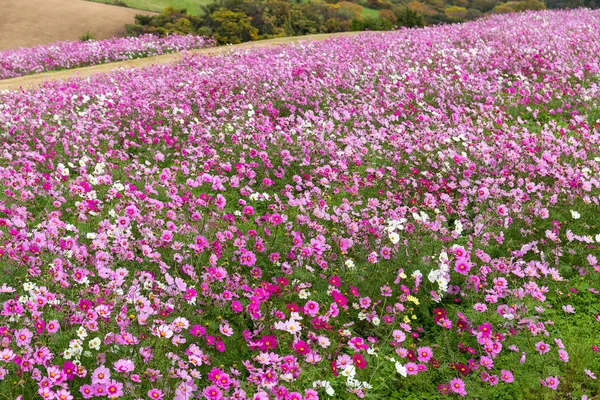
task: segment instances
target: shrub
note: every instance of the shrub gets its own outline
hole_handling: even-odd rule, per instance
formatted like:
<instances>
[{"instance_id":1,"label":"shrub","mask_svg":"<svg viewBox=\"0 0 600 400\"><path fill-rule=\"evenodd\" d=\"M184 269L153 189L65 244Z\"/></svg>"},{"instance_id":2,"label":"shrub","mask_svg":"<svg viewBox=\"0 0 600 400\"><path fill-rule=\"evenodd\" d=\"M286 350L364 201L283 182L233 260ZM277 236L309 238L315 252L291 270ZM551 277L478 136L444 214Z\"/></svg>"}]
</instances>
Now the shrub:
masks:
<instances>
[{"instance_id":1,"label":"shrub","mask_svg":"<svg viewBox=\"0 0 600 400\"><path fill-rule=\"evenodd\" d=\"M95 40L95 36L89 31L86 31L86 32L79 36L79 40L82 42Z\"/></svg>"}]
</instances>

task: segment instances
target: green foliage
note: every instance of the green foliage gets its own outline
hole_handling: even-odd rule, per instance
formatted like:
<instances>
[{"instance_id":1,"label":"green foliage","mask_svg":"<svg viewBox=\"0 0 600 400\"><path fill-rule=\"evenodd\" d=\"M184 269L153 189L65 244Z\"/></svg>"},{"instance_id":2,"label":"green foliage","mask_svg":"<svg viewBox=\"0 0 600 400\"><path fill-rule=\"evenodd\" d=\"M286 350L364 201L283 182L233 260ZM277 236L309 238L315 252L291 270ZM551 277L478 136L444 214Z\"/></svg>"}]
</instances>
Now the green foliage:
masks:
<instances>
[{"instance_id":1,"label":"green foliage","mask_svg":"<svg viewBox=\"0 0 600 400\"><path fill-rule=\"evenodd\" d=\"M422 26L422 21L414 12L406 14L404 19L396 15L389 3L376 4L377 8L365 8L358 4L346 1L331 3L319 0L313 0L305 2L290 2L282 0L219 0L202 6L202 16L190 15L186 9L166 8L160 15L136 15L135 24L125 26L129 35L137 35L151 33L162 35L171 33L209 35L214 37L219 44L233 44L265 38L303 35L310 34L340 32L352 30L389 30L406 20L409 26Z\"/></svg>"},{"instance_id":2,"label":"green foliage","mask_svg":"<svg viewBox=\"0 0 600 400\"><path fill-rule=\"evenodd\" d=\"M461 21L466 19L468 13L466 8L457 6L450 6L444 10L446 16L452 20L457 21Z\"/></svg>"},{"instance_id":3,"label":"green foliage","mask_svg":"<svg viewBox=\"0 0 600 400\"><path fill-rule=\"evenodd\" d=\"M82 42L95 40L95 36L90 31L86 31L86 32L79 36L79 41L81 41Z\"/></svg>"},{"instance_id":4,"label":"green foliage","mask_svg":"<svg viewBox=\"0 0 600 400\"><path fill-rule=\"evenodd\" d=\"M397 18L396 24L399 26L403 26L411 28L414 27L422 27L425 25L423 15L417 12L406 6L398 5L394 5L392 9Z\"/></svg>"},{"instance_id":5,"label":"green foliage","mask_svg":"<svg viewBox=\"0 0 600 400\"><path fill-rule=\"evenodd\" d=\"M184 0L91 0L100 2L153 11L164 10L157 16L136 16L136 24L126 25L128 35L139 35L144 33L165 34L169 33L210 35L215 37L219 44L236 43L259 39L322 33L342 32L352 30L388 30L397 27L417 27L474 20L486 14L506 13L559 8L600 7L600 0L389 0ZM237 20L243 26L233 27ZM222 8L232 13L224 14Z\"/></svg>"},{"instance_id":6,"label":"green foliage","mask_svg":"<svg viewBox=\"0 0 600 400\"><path fill-rule=\"evenodd\" d=\"M365 30L374 31L382 31L391 29L393 27L392 23L385 20L378 18L374 18L368 17L361 19L353 19L351 23L351 30L356 31L361 31Z\"/></svg>"},{"instance_id":7,"label":"green foliage","mask_svg":"<svg viewBox=\"0 0 600 400\"><path fill-rule=\"evenodd\" d=\"M150 11L159 13L167 7L172 7L176 9L186 9L191 14L197 16L201 16L202 14L201 6L213 2L213 0L91 0L91 1L136 9Z\"/></svg>"},{"instance_id":8,"label":"green foliage","mask_svg":"<svg viewBox=\"0 0 600 400\"><path fill-rule=\"evenodd\" d=\"M516 12L530 10L542 10L546 8L546 5L540 0L527 0L523 1L508 1L510 2L500 4L494 7L493 12L496 13L503 13Z\"/></svg>"},{"instance_id":9,"label":"green foliage","mask_svg":"<svg viewBox=\"0 0 600 400\"><path fill-rule=\"evenodd\" d=\"M258 29L252 26L250 18L244 12L236 12L222 8L210 15L210 17L215 23L214 35L218 42L224 44L228 43L235 44L242 42L254 40L258 39Z\"/></svg>"},{"instance_id":10,"label":"green foliage","mask_svg":"<svg viewBox=\"0 0 600 400\"><path fill-rule=\"evenodd\" d=\"M216 0L212 2L203 0L194 3L195 11L188 14L188 8L167 7L158 15L137 15L135 24L126 26L128 34L133 35L152 33L161 35L173 33L184 34L194 34L214 36L219 44L236 43L267 38L350 31L361 31L366 30L377 31L393 29L397 27L421 27L435 24L461 22L477 19L488 13L507 13L550 8L569 8L581 6L594 7L600 6L600 0L401 0L299 0L295 1L277 0ZM192 0L153 0L153 2L161 1L166 4L187 4ZM136 0L115 0L130 5Z\"/></svg>"}]
</instances>

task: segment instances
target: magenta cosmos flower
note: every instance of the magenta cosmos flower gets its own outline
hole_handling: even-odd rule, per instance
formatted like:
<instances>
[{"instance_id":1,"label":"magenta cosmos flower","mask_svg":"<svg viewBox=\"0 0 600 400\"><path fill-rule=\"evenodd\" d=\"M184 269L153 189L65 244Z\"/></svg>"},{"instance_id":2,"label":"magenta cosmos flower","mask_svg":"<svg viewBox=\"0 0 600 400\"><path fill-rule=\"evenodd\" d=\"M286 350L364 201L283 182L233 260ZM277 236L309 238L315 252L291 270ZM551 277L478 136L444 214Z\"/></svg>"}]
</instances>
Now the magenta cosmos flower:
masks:
<instances>
[{"instance_id":1,"label":"magenta cosmos flower","mask_svg":"<svg viewBox=\"0 0 600 400\"><path fill-rule=\"evenodd\" d=\"M430 347L420 347L417 349L418 361L425 363L426 363L433 357L433 353Z\"/></svg>"}]
</instances>

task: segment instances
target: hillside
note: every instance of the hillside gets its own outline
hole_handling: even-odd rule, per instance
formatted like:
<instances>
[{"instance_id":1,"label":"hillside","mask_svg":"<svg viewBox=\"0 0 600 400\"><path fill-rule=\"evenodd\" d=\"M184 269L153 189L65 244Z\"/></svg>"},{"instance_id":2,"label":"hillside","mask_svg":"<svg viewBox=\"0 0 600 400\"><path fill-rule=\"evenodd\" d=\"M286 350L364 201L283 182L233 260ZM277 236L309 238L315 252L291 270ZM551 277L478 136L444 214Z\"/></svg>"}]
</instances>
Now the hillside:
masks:
<instances>
[{"instance_id":1,"label":"hillside","mask_svg":"<svg viewBox=\"0 0 600 400\"><path fill-rule=\"evenodd\" d=\"M0 0L0 50L32 46L67 40L77 40L79 36L89 31L98 39L103 39L125 34L125 24L132 23L134 16L139 14L148 15L153 14L149 12L80 0Z\"/></svg>"},{"instance_id":2,"label":"hillside","mask_svg":"<svg viewBox=\"0 0 600 400\"><path fill-rule=\"evenodd\" d=\"M189 54L177 62L46 83L33 89L0 92L0 394L9 399L298 400L469 400L593 400L600 391L600 213L600 10L579 9L498 15L468 23L357 34L279 46L220 48L221 55Z\"/></svg>"}]
</instances>

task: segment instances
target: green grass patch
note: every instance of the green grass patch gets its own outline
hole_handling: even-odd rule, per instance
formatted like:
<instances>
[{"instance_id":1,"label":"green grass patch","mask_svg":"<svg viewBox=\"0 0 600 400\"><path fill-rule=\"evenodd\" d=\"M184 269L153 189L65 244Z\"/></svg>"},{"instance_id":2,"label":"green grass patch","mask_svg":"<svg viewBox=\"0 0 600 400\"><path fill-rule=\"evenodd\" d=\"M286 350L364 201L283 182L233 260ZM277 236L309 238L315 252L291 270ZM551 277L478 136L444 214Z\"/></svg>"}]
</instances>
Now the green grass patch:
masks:
<instances>
[{"instance_id":1,"label":"green grass patch","mask_svg":"<svg viewBox=\"0 0 600 400\"><path fill-rule=\"evenodd\" d=\"M361 17L366 18L378 18L379 14L379 10L363 7L361 13Z\"/></svg>"},{"instance_id":2,"label":"green grass patch","mask_svg":"<svg viewBox=\"0 0 600 400\"><path fill-rule=\"evenodd\" d=\"M137 9L148 11L159 12L170 6L179 9L186 8L189 14L200 16L203 14L200 6L212 3L212 0L120 0L120 2L127 5L127 7ZM108 4L115 4L115 0L88 0L91 1Z\"/></svg>"}]
</instances>

